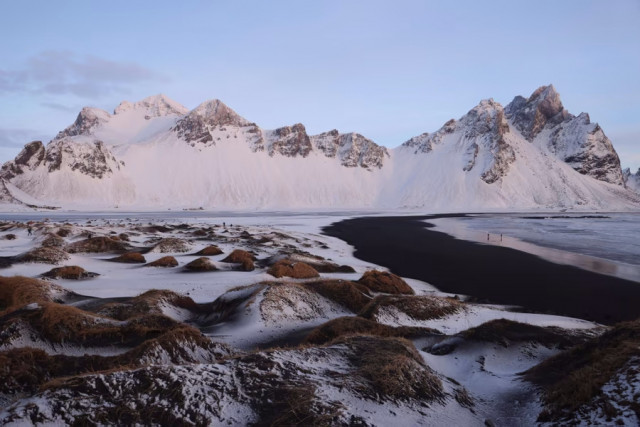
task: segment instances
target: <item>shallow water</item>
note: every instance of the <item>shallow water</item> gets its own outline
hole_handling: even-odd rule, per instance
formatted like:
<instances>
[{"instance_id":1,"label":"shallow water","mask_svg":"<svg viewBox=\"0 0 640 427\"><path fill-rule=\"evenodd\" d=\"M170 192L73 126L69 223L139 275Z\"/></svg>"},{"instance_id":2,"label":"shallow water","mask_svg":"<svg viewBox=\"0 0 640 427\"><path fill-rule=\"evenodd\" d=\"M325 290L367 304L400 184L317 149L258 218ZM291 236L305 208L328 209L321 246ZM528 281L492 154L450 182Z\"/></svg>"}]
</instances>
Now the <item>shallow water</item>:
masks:
<instances>
[{"instance_id":1,"label":"shallow water","mask_svg":"<svg viewBox=\"0 0 640 427\"><path fill-rule=\"evenodd\" d=\"M640 213L614 213L578 214L552 213L554 214L481 214L458 218L446 218L427 221L435 224L437 230L445 232L458 238L488 244L505 246L528 252L557 263L572 265L592 271L640 282Z\"/></svg>"}]
</instances>

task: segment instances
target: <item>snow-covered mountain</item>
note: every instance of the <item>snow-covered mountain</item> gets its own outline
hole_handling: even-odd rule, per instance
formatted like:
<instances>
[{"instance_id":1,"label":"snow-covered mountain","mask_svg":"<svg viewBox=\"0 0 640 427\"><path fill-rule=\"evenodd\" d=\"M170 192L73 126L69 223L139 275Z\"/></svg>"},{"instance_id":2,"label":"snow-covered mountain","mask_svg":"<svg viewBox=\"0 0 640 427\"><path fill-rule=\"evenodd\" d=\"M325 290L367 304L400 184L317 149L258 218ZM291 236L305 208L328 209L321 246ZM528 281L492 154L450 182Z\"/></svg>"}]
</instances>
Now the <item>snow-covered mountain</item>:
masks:
<instances>
[{"instance_id":1,"label":"snow-covered mountain","mask_svg":"<svg viewBox=\"0 0 640 427\"><path fill-rule=\"evenodd\" d=\"M191 111L160 94L135 103L124 101L111 113L95 108L84 107L73 124L58 134L46 147L40 141L29 142L13 161L5 163L0 171L0 202L61 206L65 208L90 209L120 208L145 209L204 207L208 209L353 208L447 210L533 208L626 209L640 207L640 198L622 172L616 151L598 124L591 123L588 114L570 115L563 107L553 85L537 89L528 99L518 96L504 108L494 100L484 100L458 120L449 120L438 132L421 134L390 151L359 134L332 131L310 136L301 123L268 131L240 116L219 100L206 101Z\"/></svg>"},{"instance_id":2,"label":"snow-covered mountain","mask_svg":"<svg viewBox=\"0 0 640 427\"><path fill-rule=\"evenodd\" d=\"M635 174L631 173L630 169L626 168L623 172L623 179L626 187L640 194L640 167Z\"/></svg>"}]
</instances>

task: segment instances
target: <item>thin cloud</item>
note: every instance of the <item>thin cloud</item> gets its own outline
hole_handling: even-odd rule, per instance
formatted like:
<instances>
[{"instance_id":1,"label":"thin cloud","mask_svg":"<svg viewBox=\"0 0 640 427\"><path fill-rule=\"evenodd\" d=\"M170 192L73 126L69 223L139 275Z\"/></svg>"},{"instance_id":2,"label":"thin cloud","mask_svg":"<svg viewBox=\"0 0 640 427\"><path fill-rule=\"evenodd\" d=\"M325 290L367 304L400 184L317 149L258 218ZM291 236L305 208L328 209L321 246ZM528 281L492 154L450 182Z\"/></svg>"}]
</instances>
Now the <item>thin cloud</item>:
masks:
<instances>
[{"instance_id":1,"label":"thin cloud","mask_svg":"<svg viewBox=\"0 0 640 427\"><path fill-rule=\"evenodd\" d=\"M64 112L72 113L76 113L80 111L80 107L71 107L61 104L53 102L42 102L40 105L47 108Z\"/></svg>"},{"instance_id":2,"label":"thin cloud","mask_svg":"<svg viewBox=\"0 0 640 427\"><path fill-rule=\"evenodd\" d=\"M129 93L133 86L148 82L167 81L167 77L153 71L136 63L128 62L120 62L101 58L91 55L79 55L66 51L46 51L27 60L23 68L12 70L0 69L0 92L28 92L55 95L65 95L70 94L82 98L95 98L115 93Z\"/></svg>"},{"instance_id":3,"label":"thin cloud","mask_svg":"<svg viewBox=\"0 0 640 427\"><path fill-rule=\"evenodd\" d=\"M30 142L35 140L46 141L51 138L43 134L40 131L28 129L6 129L0 128L0 147L5 148L19 148Z\"/></svg>"}]
</instances>

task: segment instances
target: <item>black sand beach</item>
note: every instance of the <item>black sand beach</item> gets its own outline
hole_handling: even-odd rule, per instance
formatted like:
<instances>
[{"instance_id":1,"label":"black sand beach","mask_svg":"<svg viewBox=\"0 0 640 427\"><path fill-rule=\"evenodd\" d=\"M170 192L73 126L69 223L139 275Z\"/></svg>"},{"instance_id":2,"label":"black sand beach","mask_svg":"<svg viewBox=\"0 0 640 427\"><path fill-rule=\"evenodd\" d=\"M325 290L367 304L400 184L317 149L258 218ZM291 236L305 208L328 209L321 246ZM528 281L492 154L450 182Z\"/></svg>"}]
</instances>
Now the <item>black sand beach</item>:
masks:
<instances>
[{"instance_id":1,"label":"black sand beach","mask_svg":"<svg viewBox=\"0 0 640 427\"><path fill-rule=\"evenodd\" d=\"M431 224L424 224L424 220L462 215L413 216L415 217L367 217L350 219L335 223L323 229L325 234L339 238L354 246L356 258L388 267L395 274L428 282L444 292L468 295L482 302L520 306L529 311L562 315L590 320L605 324L611 324L640 317L640 283L600 274L565 265L556 264L527 253L508 248L455 239L447 234L430 230Z\"/></svg>"}]
</instances>

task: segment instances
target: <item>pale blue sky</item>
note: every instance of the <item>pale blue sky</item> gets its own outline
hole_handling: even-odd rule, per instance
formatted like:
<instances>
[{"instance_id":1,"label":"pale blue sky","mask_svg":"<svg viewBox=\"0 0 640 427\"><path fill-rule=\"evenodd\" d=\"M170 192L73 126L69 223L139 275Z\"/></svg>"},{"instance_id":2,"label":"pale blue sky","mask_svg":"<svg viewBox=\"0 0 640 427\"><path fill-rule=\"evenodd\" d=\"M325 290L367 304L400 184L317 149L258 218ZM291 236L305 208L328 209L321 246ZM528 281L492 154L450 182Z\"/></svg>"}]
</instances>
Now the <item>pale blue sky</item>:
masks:
<instances>
[{"instance_id":1,"label":"pale blue sky","mask_svg":"<svg viewBox=\"0 0 640 427\"><path fill-rule=\"evenodd\" d=\"M625 167L640 168L640 0L585 1L363 1L84 1L17 1L1 3L0 22L0 162L15 156L23 144L33 139L48 140L73 121L82 106L91 105L111 111L124 99L135 101L160 92L192 109L206 99L219 98L246 118L268 129L301 121L312 134L335 128L361 133L391 148L424 131L435 131L449 118L459 118L482 99L491 97L505 105L517 94L527 96L540 85L554 83L567 109L575 115L586 110L612 140Z\"/></svg>"}]
</instances>

